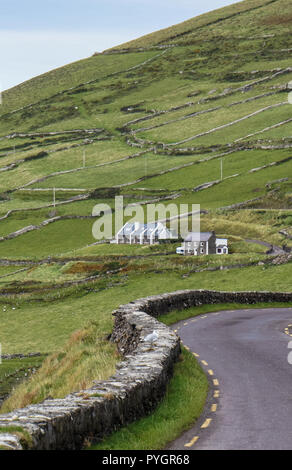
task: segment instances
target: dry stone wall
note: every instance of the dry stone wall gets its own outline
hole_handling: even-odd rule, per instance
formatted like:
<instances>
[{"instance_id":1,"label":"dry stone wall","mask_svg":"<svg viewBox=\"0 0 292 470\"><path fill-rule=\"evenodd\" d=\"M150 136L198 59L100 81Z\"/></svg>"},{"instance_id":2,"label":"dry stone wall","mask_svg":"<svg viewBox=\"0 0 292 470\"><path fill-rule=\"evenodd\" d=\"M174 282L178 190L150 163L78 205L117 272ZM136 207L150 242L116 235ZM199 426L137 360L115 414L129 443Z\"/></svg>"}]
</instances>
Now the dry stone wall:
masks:
<instances>
[{"instance_id":1,"label":"dry stone wall","mask_svg":"<svg viewBox=\"0 0 292 470\"><path fill-rule=\"evenodd\" d=\"M176 309L183 309L204 304L210 304L234 302L245 304L252 304L260 302L292 302L292 293L250 292L221 292L198 290L189 290L164 294L141 299L119 307L114 313L115 323L111 337L124 357L123 361L118 365L116 374L107 381L97 382L89 389L68 395L65 399L47 399L41 403L0 415L0 430L6 428L5 432L0 433L0 448L22 449L23 445L17 435L8 432L10 426L17 426L30 433L33 449L44 450L66 449L71 450L82 448L85 439L90 437L101 438L123 426L151 412L165 395L166 389L173 372L173 367L180 354L180 340L176 334L156 319L160 315ZM155 329L158 333L158 340L152 345L144 341L144 337Z\"/></svg>"}]
</instances>

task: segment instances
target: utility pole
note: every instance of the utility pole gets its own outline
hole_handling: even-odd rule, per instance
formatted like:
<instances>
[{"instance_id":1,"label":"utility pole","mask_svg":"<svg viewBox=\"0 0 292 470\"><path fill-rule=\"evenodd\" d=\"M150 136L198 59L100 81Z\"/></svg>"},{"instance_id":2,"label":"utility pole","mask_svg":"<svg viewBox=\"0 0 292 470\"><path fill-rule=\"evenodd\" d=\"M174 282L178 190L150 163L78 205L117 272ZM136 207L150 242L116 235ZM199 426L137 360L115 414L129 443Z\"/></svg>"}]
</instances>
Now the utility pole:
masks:
<instances>
[{"instance_id":1,"label":"utility pole","mask_svg":"<svg viewBox=\"0 0 292 470\"><path fill-rule=\"evenodd\" d=\"M223 158L221 158L221 182L223 179Z\"/></svg>"},{"instance_id":2,"label":"utility pole","mask_svg":"<svg viewBox=\"0 0 292 470\"><path fill-rule=\"evenodd\" d=\"M54 186L53 191L53 206L55 209L56 203L56 191Z\"/></svg>"},{"instance_id":3,"label":"utility pole","mask_svg":"<svg viewBox=\"0 0 292 470\"><path fill-rule=\"evenodd\" d=\"M86 154L84 149L83 154L83 168L85 168L86 164Z\"/></svg>"}]
</instances>

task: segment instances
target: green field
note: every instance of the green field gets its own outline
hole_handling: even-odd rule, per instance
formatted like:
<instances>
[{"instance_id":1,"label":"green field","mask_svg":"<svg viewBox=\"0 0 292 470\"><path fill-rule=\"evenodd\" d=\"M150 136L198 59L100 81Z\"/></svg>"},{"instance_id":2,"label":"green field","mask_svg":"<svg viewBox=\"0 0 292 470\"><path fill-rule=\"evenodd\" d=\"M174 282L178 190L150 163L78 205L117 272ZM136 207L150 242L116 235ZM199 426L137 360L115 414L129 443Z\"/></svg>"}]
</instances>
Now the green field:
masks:
<instances>
[{"instance_id":1,"label":"green field","mask_svg":"<svg viewBox=\"0 0 292 470\"><path fill-rule=\"evenodd\" d=\"M288 83L292 80L291 57L292 8L289 0L246 0L144 37L42 75L4 92L0 115L0 338L3 354L39 352L51 354L37 374L13 395L6 409L42 400L47 396L60 396L92 384L93 372L102 379L112 374L120 358L105 338L110 334L113 323L111 312L120 305L140 297L181 289L258 290L291 291L291 258L287 255L292 246L292 207L291 160L292 134L291 107L288 103ZM183 257L174 254L178 243L149 246L125 246L106 243L98 244L92 234L94 205L102 203L114 208L116 195L124 196L124 205L142 202L145 214L150 201L160 197L162 204L201 204L201 231L215 230L217 235L229 238L229 256ZM266 253L269 248L261 242L288 250L280 259ZM90 342L96 336L96 351Z\"/></svg>"}]
</instances>

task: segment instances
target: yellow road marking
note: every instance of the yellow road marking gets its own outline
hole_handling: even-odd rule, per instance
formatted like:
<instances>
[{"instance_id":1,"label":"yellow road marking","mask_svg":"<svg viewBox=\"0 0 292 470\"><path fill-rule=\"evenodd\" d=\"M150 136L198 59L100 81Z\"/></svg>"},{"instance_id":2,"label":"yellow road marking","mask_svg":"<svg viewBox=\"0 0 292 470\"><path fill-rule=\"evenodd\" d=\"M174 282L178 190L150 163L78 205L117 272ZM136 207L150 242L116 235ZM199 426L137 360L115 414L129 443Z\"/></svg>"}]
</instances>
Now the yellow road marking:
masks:
<instances>
[{"instance_id":1,"label":"yellow road marking","mask_svg":"<svg viewBox=\"0 0 292 470\"><path fill-rule=\"evenodd\" d=\"M184 326L187 326L188 324L188 322L184 323Z\"/></svg>"},{"instance_id":2,"label":"yellow road marking","mask_svg":"<svg viewBox=\"0 0 292 470\"><path fill-rule=\"evenodd\" d=\"M212 420L213 419L209 418L208 419L207 418L201 427L202 429L207 428L210 424Z\"/></svg>"},{"instance_id":3,"label":"yellow road marking","mask_svg":"<svg viewBox=\"0 0 292 470\"><path fill-rule=\"evenodd\" d=\"M212 404L211 408L211 412L216 412L217 410L217 404Z\"/></svg>"},{"instance_id":4,"label":"yellow road marking","mask_svg":"<svg viewBox=\"0 0 292 470\"><path fill-rule=\"evenodd\" d=\"M220 394L219 390L215 390L214 393L213 397L215 398L219 398L219 394Z\"/></svg>"},{"instance_id":5,"label":"yellow road marking","mask_svg":"<svg viewBox=\"0 0 292 470\"><path fill-rule=\"evenodd\" d=\"M213 383L216 387L217 385L218 387L219 383L218 379L213 379Z\"/></svg>"},{"instance_id":6,"label":"yellow road marking","mask_svg":"<svg viewBox=\"0 0 292 470\"><path fill-rule=\"evenodd\" d=\"M190 447L194 445L196 443L199 438L198 436L195 436L190 442L184 445L186 447Z\"/></svg>"},{"instance_id":7,"label":"yellow road marking","mask_svg":"<svg viewBox=\"0 0 292 470\"><path fill-rule=\"evenodd\" d=\"M207 315L205 315L200 317L203 319L204 318L207 318Z\"/></svg>"},{"instance_id":8,"label":"yellow road marking","mask_svg":"<svg viewBox=\"0 0 292 470\"><path fill-rule=\"evenodd\" d=\"M208 363L204 360L201 361L203 365L208 366Z\"/></svg>"},{"instance_id":9,"label":"yellow road marking","mask_svg":"<svg viewBox=\"0 0 292 470\"><path fill-rule=\"evenodd\" d=\"M200 357L199 354L195 353L193 353L194 356L198 358Z\"/></svg>"},{"instance_id":10,"label":"yellow road marking","mask_svg":"<svg viewBox=\"0 0 292 470\"><path fill-rule=\"evenodd\" d=\"M190 351L190 348L188 346L184 345L185 349L188 349L186 350Z\"/></svg>"},{"instance_id":11,"label":"yellow road marking","mask_svg":"<svg viewBox=\"0 0 292 470\"><path fill-rule=\"evenodd\" d=\"M213 370L211 369L208 370L209 375L213 376L214 374Z\"/></svg>"}]
</instances>

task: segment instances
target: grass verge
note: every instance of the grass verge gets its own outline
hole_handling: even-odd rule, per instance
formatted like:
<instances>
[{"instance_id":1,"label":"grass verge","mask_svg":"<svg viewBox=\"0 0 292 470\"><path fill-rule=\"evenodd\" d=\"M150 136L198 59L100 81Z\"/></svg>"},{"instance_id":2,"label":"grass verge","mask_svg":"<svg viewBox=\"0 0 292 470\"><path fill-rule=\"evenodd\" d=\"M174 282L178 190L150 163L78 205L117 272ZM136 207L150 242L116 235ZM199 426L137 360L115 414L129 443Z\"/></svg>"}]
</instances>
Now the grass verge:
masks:
<instances>
[{"instance_id":1,"label":"grass verge","mask_svg":"<svg viewBox=\"0 0 292 470\"><path fill-rule=\"evenodd\" d=\"M0 427L0 434L2 433L6 434L11 434L15 435L19 438L21 446L22 446L24 450L28 450L30 449L32 444L32 440L30 434L21 427L15 426L9 426L5 427ZM0 450L8 450L8 448L4 447L0 447Z\"/></svg>"},{"instance_id":2,"label":"grass verge","mask_svg":"<svg viewBox=\"0 0 292 470\"><path fill-rule=\"evenodd\" d=\"M88 450L159 450L165 448L167 444L175 439L196 422L203 410L207 395L208 387L208 381L203 371L194 356L184 348L182 348L181 361L176 364L173 377L170 383L165 397L156 410L150 415L125 427L102 440L101 442L90 446ZM169 314L161 316L157 319L167 325L201 314L225 310L283 307L292 307L292 303L260 303L252 305L229 303L224 304L208 305L177 311L170 312Z\"/></svg>"},{"instance_id":3,"label":"grass verge","mask_svg":"<svg viewBox=\"0 0 292 470\"><path fill-rule=\"evenodd\" d=\"M71 392L77 391L91 386L94 380L103 380L110 375L114 373L116 360L115 346L100 335L98 324L92 323L91 325L72 334L64 349L60 352L55 353L46 358L38 372L28 380L15 389L13 393L3 402L0 413L7 413L15 409L22 408L28 405L41 402L47 398L63 398Z\"/></svg>"},{"instance_id":4,"label":"grass verge","mask_svg":"<svg viewBox=\"0 0 292 470\"><path fill-rule=\"evenodd\" d=\"M165 316L161 315L157 319L167 325L170 325L189 318L208 313L212 313L220 311L231 310L253 309L274 308L283 308L292 307L292 303L263 303L249 304L227 303L219 303L221 304L209 305L203 305L198 307L194 307L184 310L176 310L171 312Z\"/></svg>"},{"instance_id":5,"label":"grass verge","mask_svg":"<svg viewBox=\"0 0 292 470\"><path fill-rule=\"evenodd\" d=\"M191 353L182 347L182 353L179 361L175 366L174 376L170 383L165 397L161 403L152 414L123 428L105 439L100 443L90 446L89 450L154 450L162 449L165 445L173 440L197 420L203 409L207 395L208 389L208 381L203 371Z\"/></svg>"},{"instance_id":6,"label":"grass verge","mask_svg":"<svg viewBox=\"0 0 292 470\"><path fill-rule=\"evenodd\" d=\"M0 365L0 403L1 399L9 394L15 386L19 385L20 381L25 381L34 374L44 360L45 356L43 356L21 358L9 359L3 359Z\"/></svg>"}]
</instances>

